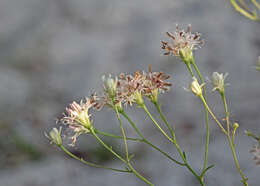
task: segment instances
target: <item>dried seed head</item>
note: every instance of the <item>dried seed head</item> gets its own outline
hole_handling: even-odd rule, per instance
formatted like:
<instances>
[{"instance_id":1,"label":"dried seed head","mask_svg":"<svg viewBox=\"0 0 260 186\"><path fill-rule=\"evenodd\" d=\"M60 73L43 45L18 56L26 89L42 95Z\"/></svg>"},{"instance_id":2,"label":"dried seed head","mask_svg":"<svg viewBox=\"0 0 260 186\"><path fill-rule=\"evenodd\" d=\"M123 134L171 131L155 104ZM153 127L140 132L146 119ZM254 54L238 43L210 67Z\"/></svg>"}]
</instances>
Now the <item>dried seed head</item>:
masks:
<instances>
[{"instance_id":1,"label":"dried seed head","mask_svg":"<svg viewBox=\"0 0 260 186\"><path fill-rule=\"evenodd\" d=\"M198 33L191 33L191 25L188 25L187 30L180 29L178 25L176 25L176 31L173 33L166 32L166 34L169 38L170 40L169 42L161 41L162 46L161 48L165 51L164 55L167 55L180 56L183 58L188 58L192 57L192 51L197 49L201 47L203 44L204 43L203 40L200 40L200 34Z\"/></svg>"},{"instance_id":2,"label":"dried seed head","mask_svg":"<svg viewBox=\"0 0 260 186\"><path fill-rule=\"evenodd\" d=\"M162 72L153 72L152 73L151 68L149 68L149 72L146 74L145 72L146 80L144 81L143 88L143 94L148 97L149 97L152 102L157 102L159 93L164 93L164 92L169 90L172 84L166 80L170 79L170 75L168 75Z\"/></svg>"},{"instance_id":3,"label":"dried seed head","mask_svg":"<svg viewBox=\"0 0 260 186\"><path fill-rule=\"evenodd\" d=\"M250 151L251 154L253 154L253 160L255 161L256 165L260 165L260 149L259 145L254 145L252 149Z\"/></svg>"},{"instance_id":4,"label":"dried seed head","mask_svg":"<svg viewBox=\"0 0 260 186\"><path fill-rule=\"evenodd\" d=\"M131 75L125 75L121 74L119 80L120 84L118 94L120 98L121 95L121 100L125 103L132 105L132 103L137 103L138 105L142 105L143 103L143 96L145 96L149 97L151 101L156 102L159 93L162 93L168 90L171 85L172 84L166 81L171 77L162 72L152 72L150 67L148 73L144 72L137 71L133 76Z\"/></svg>"},{"instance_id":5,"label":"dried seed head","mask_svg":"<svg viewBox=\"0 0 260 186\"><path fill-rule=\"evenodd\" d=\"M121 102L127 104L132 105L132 103L143 104L142 94L143 84L145 80L145 76L139 71L136 71L134 75L126 75L122 74L120 75L119 84L117 95L119 100L123 101Z\"/></svg>"},{"instance_id":6,"label":"dried seed head","mask_svg":"<svg viewBox=\"0 0 260 186\"><path fill-rule=\"evenodd\" d=\"M167 80L171 77L162 72L152 72L150 67L148 73L144 72L137 71L133 74L127 74L121 73L118 78L112 79L110 75L107 79L103 78L104 84L104 96L95 96L93 99L95 103L94 107L99 109L106 105L113 108L117 107L119 110L122 109L122 105L130 105L130 106L134 103L141 105L144 103L143 96L147 96L153 101L157 101L158 94L166 91L170 89L171 84Z\"/></svg>"}]
</instances>

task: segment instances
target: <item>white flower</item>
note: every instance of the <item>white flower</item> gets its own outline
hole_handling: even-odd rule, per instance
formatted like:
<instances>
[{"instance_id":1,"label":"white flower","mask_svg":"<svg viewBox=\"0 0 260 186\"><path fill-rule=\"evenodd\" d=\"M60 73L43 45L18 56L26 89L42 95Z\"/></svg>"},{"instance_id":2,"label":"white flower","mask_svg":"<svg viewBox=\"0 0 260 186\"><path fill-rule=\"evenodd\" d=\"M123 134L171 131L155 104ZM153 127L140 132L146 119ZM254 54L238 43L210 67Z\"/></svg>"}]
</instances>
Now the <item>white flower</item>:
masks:
<instances>
[{"instance_id":1,"label":"white flower","mask_svg":"<svg viewBox=\"0 0 260 186\"><path fill-rule=\"evenodd\" d=\"M223 93L225 88L225 81L224 83L226 76L227 78L228 73L224 74L223 73L213 72L212 77L212 81L213 87L214 85L213 91L217 90L218 91L221 93Z\"/></svg>"}]
</instances>

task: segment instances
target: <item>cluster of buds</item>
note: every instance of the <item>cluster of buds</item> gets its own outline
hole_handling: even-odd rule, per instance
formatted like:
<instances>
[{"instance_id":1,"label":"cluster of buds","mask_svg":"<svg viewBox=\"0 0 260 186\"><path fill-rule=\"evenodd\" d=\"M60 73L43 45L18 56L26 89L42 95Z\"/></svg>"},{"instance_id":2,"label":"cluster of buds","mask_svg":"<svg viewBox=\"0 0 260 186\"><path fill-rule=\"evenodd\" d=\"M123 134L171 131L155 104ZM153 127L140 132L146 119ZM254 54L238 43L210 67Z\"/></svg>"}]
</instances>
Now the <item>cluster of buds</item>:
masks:
<instances>
[{"instance_id":1,"label":"cluster of buds","mask_svg":"<svg viewBox=\"0 0 260 186\"><path fill-rule=\"evenodd\" d=\"M151 101L156 102L158 98L158 94L166 91L170 89L171 84L167 80L171 77L162 72L152 72L150 67L148 73L143 71L144 72L137 71L133 74L125 74L121 73L118 77L113 78L110 76L107 78L103 78L104 86L104 95L99 97L95 99L96 101L96 107L100 108L105 105L112 107L116 106L121 108L121 105L130 105L130 106L134 103L141 105L144 103L143 96L148 97Z\"/></svg>"},{"instance_id":2,"label":"cluster of buds","mask_svg":"<svg viewBox=\"0 0 260 186\"><path fill-rule=\"evenodd\" d=\"M173 33L166 32L167 36L171 39L170 40L169 42L161 41L163 51L164 49L165 51L164 55L167 55L180 56L183 61L189 61L193 56L192 51L197 49L201 47L203 45L204 41L202 40L200 40L200 34L198 33L191 33L191 25L188 25L186 32L184 29L180 29L178 25L176 25L176 31Z\"/></svg>"}]
</instances>

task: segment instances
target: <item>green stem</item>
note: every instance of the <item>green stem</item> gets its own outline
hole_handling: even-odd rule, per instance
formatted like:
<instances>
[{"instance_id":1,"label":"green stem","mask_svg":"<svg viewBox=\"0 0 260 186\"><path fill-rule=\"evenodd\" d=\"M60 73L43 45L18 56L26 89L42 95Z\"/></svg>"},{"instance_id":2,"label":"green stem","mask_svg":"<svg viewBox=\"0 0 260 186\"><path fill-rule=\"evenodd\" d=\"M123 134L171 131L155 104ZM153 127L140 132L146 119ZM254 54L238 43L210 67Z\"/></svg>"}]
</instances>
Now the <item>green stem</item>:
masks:
<instances>
[{"instance_id":1,"label":"green stem","mask_svg":"<svg viewBox=\"0 0 260 186\"><path fill-rule=\"evenodd\" d=\"M86 161L83 159L78 157L69 151L62 145L60 146L59 146L63 151L71 157L89 166L91 166L97 168L102 168L115 171L120 172L126 172L130 173L132 172L128 170L124 170L112 168L99 165Z\"/></svg>"},{"instance_id":2,"label":"green stem","mask_svg":"<svg viewBox=\"0 0 260 186\"><path fill-rule=\"evenodd\" d=\"M124 111L120 113L127 119L130 124L134 129L139 136L143 139L145 139L145 138L141 132L136 126L135 124L125 112Z\"/></svg>"},{"instance_id":3,"label":"green stem","mask_svg":"<svg viewBox=\"0 0 260 186\"><path fill-rule=\"evenodd\" d=\"M251 0L254 5L260 10L260 4L255 0Z\"/></svg>"},{"instance_id":4,"label":"green stem","mask_svg":"<svg viewBox=\"0 0 260 186\"><path fill-rule=\"evenodd\" d=\"M189 165L187 162L186 158L183 153L179 145L176 140L175 136L175 132L174 131L170 126L165 116L161 110L160 105L157 103L155 103L155 105L162 119L165 123L171 132L174 140L175 140L175 145L178 151L185 163L185 165L192 173L196 178L200 181L201 185L204 185L203 181L200 176L197 175L194 171Z\"/></svg>"},{"instance_id":5,"label":"green stem","mask_svg":"<svg viewBox=\"0 0 260 186\"><path fill-rule=\"evenodd\" d=\"M174 140L167 135L165 131L164 131L153 117L145 105L144 103L142 106L141 104L141 107L146 113L148 115L155 125L160 131L168 140L174 144L176 142Z\"/></svg>"},{"instance_id":6,"label":"green stem","mask_svg":"<svg viewBox=\"0 0 260 186\"><path fill-rule=\"evenodd\" d=\"M206 129L206 137L205 150L204 161L202 173L207 169L208 155L209 143L210 139L210 135L209 120L208 112L206 106L205 109L205 113ZM192 58L191 62L194 68L198 75L202 85L204 82L203 78L193 58ZM205 100L207 99L206 94L206 89L207 88L203 87L203 93ZM202 177L203 179L203 175L201 175Z\"/></svg>"},{"instance_id":7,"label":"green stem","mask_svg":"<svg viewBox=\"0 0 260 186\"><path fill-rule=\"evenodd\" d=\"M241 169L236 155L235 148L232 142L230 135L226 136L228 137L228 141L231 148L235 164L238 171L242 179L243 180L241 180L244 185L244 186L248 186L247 180L248 180L243 173Z\"/></svg>"},{"instance_id":8,"label":"green stem","mask_svg":"<svg viewBox=\"0 0 260 186\"><path fill-rule=\"evenodd\" d=\"M121 136L119 136L109 133L105 132L95 129L94 129L96 133L101 135L113 138L120 139L125 139ZM131 141L142 142L142 139L134 138L127 137L126 139Z\"/></svg>"},{"instance_id":9,"label":"green stem","mask_svg":"<svg viewBox=\"0 0 260 186\"><path fill-rule=\"evenodd\" d=\"M145 105L144 104L140 106L142 107L140 108L144 108L143 109L147 114L156 126L167 139L174 144L177 149L178 152L183 160L185 165L190 171L199 181L202 186L204 186L205 185L203 181L199 175L191 168L186 159L186 157L183 152L178 143L177 142L176 137L174 140L167 135L166 133L160 126L153 117Z\"/></svg>"},{"instance_id":10,"label":"green stem","mask_svg":"<svg viewBox=\"0 0 260 186\"><path fill-rule=\"evenodd\" d=\"M92 127L91 130L90 128L91 132L93 135L99 142L101 144L109 151L119 159L126 164L129 163L119 155L114 151L113 152L112 148L105 144L98 136L95 132L95 131Z\"/></svg>"},{"instance_id":11,"label":"green stem","mask_svg":"<svg viewBox=\"0 0 260 186\"><path fill-rule=\"evenodd\" d=\"M234 140L233 138L233 143L230 136L230 126L229 115L227 103L225 95L225 92L224 91L220 93L221 95L225 110L227 126L227 135L226 133L228 140L229 144L232 151L233 156L236 167L242 179L242 184L243 182L244 186L248 186L247 179L243 173L241 169L236 155L235 148ZM233 137L234 139L234 134Z\"/></svg>"},{"instance_id":12,"label":"green stem","mask_svg":"<svg viewBox=\"0 0 260 186\"><path fill-rule=\"evenodd\" d=\"M246 17L254 21L259 21L259 19L256 13L254 13L252 14L243 9L239 6L235 0L230 0L230 2L235 9L237 11Z\"/></svg>"},{"instance_id":13,"label":"green stem","mask_svg":"<svg viewBox=\"0 0 260 186\"><path fill-rule=\"evenodd\" d=\"M164 122L171 134L173 139L175 139L175 133L173 129L169 124L166 118L161 109L161 107L159 103L158 102L154 102L154 104L157 110L158 111L161 118Z\"/></svg>"},{"instance_id":14,"label":"green stem","mask_svg":"<svg viewBox=\"0 0 260 186\"><path fill-rule=\"evenodd\" d=\"M134 129L136 132L142 139L141 141L145 143L161 153L168 158L177 164L182 165L180 166L185 166L185 164L180 162L173 158L165 152L156 146L154 145L146 139L140 131L136 126L135 124L129 117L125 112L121 112L121 113L128 121Z\"/></svg>"},{"instance_id":15,"label":"green stem","mask_svg":"<svg viewBox=\"0 0 260 186\"><path fill-rule=\"evenodd\" d=\"M126 155L126 159L129 163L129 155L127 141L125 133L121 119L117 108L113 109L115 110L117 116L120 126L123 137L125 147Z\"/></svg>"},{"instance_id":16,"label":"green stem","mask_svg":"<svg viewBox=\"0 0 260 186\"><path fill-rule=\"evenodd\" d=\"M136 176L147 184L151 186L153 186L155 185L150 182L136 171L132 166L130 163L128 165L129 167Z\"/></svg>"},{"instance_id":17,"label":"green stem","mask_svg":"<svg viewBox=\"0 0 260 186\"><path fill-rule=\"evenodd\" d=\"M176 147L178 152L183 160L185 164L185 165L188 169L198 180L202 186L205 186L203 179L194 171L188 163L186 158L186 154L185 156L181 148L175 139L175 143L174 143Z\"/></svg>"},{"instance_id":18,"label":"green stem","mask_svg":"<svg viewBox=\"0 0 260 186\"><path fill-rule=\"evenodd\" d=\"M227 131L229 135L230 133L230 126L229 115L227 103L225 95L225 93L223 92L219 94L221 94L221 95L225 110L226 118L225 117L227 125Z\"/></svg>"},{"instance_id":19,"label":"green stem","mask_svg":"<svg viewBox=\"0 0 260 186\"><path fill-rule=\"evenodd\" d=\"M184 61L185 65L186 63L187 69L188 69L190 74L191 74L192 77L194 77L194 74L191 67L190 62Z\"/></svg>"},{"instance_id":20,"label":"green stem","mask_svg":"<svg viewBox=\"0 0 260 186\"><path fill-rule=\"evenodd\" d=\"M204 105L205 106L212 117L216 122L218 126L219 126L223 133L225 133L227 136L228 133L227 132L219 121L213 113L207 104L203 96L200 96L200 98L202 101Z\"/></svg>"},{"instance_id":21,"label":"green stem","mask_svg":"<svg viewBox=\"0 0 260 186\"><path fill-rule=\"evenodd\" d=\"M119 159L123 162L130 168L132 173L134 174L140 179L146 183L151 186L152 186L154 185L145 178L138 173L132 166L129 161L127 161L124 159L109 147L99 138L95 132L95 131L92 127L90 130L91 132L98 141L109 151Z\"/></svg>"}]
</instances>

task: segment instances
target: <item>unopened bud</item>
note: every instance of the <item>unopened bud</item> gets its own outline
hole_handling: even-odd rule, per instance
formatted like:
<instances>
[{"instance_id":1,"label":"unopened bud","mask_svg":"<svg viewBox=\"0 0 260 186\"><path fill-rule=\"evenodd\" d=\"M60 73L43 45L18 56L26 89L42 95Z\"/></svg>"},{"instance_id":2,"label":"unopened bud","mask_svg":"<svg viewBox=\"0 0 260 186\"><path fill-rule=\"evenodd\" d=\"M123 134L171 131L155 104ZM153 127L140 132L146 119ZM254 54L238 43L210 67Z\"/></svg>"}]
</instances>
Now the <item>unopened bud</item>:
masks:
<instances>
[{"instance_id":1,"label":"unopened bud","mask_svg":"<svg viewBox=\"0 0 260 186\"><path fill-rule=\"evenodd\" d=\"M191 91L197 96L202 96L202 86L204 85L200 85L195 77L194 77L192 82L190 86Z\"/></svg>"},{"instance_id":2,"label":"unopened bud","mask_svg":"<svg viewBox=\"0 0 260 186\"><path fill-rule=\"evenodd\" d=\"M234 130L235 129L239 127L239 124L238 123L234 123L233 126Z\"/></svg>"},{"instance_id":3,"label":"unopened bud","mask_svg":"<svg viewBox=\"0 0 260 186\"><path fill-rule=\"evenodd\" d=\"M144 103L143 97L141 92L138 91L134 93L134 102L140 106L142 106Z\"/></svg>"},{"instance_id":4,"label":"unopened bud","mask_svg":"<svg viewBox=\"0 0 260 186\"><path fill-rule=\"evenodd\" d=\"M59 131L57 128L53 128L49 133L50 134L45 136L48 137L51 141L52 142L59 146L62 145L61 130L62 129L60 126Z\"/></svg>"},{"instance_id":5,"label":"unopened bud","mask_svg":"<svg viewBox=\"0 0 260 186\"><path fill-rule=\"evenodd\" d=\"M106 79L106 76L102 76L103 84L104 82L104 87L105 91L109 94L110 97L114 97L116 95L116 91L118 80L116 76L114 80L111 76L111 73Z\"/></svg>"}]
</instances>

